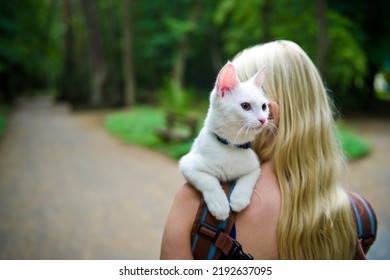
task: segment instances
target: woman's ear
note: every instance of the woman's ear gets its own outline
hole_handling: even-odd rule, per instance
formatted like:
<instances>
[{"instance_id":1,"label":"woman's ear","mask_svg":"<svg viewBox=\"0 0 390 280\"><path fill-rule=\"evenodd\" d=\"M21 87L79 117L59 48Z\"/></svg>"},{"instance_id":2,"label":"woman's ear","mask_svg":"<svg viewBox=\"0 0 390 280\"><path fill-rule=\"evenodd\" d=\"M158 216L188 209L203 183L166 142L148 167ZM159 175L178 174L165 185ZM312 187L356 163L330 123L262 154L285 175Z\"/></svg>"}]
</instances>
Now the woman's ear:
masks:
<instances>
[{"instance_id":1,"label":"woman's ear","mask_svg":"<svg viewBox=\"0 0 390 280\"><path fill-rule=\"evenodd\" d=\"M278 104L274 101L270 101L268 104L270 112L269 116L269 120L272 121L277 127L279 124L279 108Z\"/></svg>"}]
</instances>

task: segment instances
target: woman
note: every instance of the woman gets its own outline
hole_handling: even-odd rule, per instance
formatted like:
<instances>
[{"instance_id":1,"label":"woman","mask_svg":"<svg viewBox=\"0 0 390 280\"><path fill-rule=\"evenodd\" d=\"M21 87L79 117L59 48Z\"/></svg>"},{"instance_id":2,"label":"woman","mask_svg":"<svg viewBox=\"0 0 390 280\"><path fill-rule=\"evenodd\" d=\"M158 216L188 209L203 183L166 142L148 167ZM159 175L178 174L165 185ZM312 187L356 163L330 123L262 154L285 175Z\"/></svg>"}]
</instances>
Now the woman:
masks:
<instances>
[{"instance_id":1,"label":"woman","mask_svg":"<svg viewBox=\"0 0 390 280\"><path fill-rule=\"evenodd\" d=\"M250 252L255 259L352 259L357 245L357 234L348 197L338 182L344 166L344 158L334 134L335 125L329 100L318 71L306 53L296 44L290 41L275 41L245 50L233 60L239 79L244 81L250 78L262 67L266 66L266 75L263 88L270 102L271 118L267 131L263 131L253 143L252 147L261 160L261 175L257 183L249 206L237 215L235 224L237 233L236 238L242 245L245 251ZM201 198L200 194L192 186L184 185L177 193L165 227L161 250L161 259L192 259L190 233Z\"/></svg>"}]
</instances>

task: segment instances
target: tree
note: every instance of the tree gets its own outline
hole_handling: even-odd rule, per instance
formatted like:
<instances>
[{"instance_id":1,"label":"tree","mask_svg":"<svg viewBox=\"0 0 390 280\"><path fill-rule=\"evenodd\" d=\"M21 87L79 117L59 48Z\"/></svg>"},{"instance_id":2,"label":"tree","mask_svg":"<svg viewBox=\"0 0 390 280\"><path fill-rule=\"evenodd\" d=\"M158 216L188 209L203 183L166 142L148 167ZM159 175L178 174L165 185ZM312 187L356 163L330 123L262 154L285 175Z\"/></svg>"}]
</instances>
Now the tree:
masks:
<instances>
[{"instance_id":1,"label":"tree","mask_svg":"<svg viewBox=\"0 0 390 280\"><path fill-rule=\"evenodd\" d=\"M272 22L271 23L273 8L273 1L271 0L264 0L261 11L262 24L263 34L263 41L265 41L266 42L271 40L272 38L271 28Z\"/></svg>"},{"instance_id":2,"label":"tree","mask_svg":"<svg viewBox=\"0 0 390 280\"><path fill-rule=\"evenodd\" d=\"M369 1L363 0L328 0L330 9L339 15L348 19L354 27L350 32L350 36L354 38L365 58L365 69L363 78L349 85L349 90L354 96L354 101L360 105L359 109L364 108L365 112L369 109L376 110L378 109L378 100L376 100L373 85L375 75L384 68L384 65L390 61L390 37L387 35L390 34L390 23L388 20L388 12L390 9L390 1L384 0Z\"/></svg>"},{"instance_id":3,"label":"tree","mask_svg":"<svg viewBox=\"0 0 390 280\"><path fill-rule=\"evenodd\" d=\"M123 44L122 51L123 49L124 71L125 95L125 104L129 106L133 106L135 102L135 97L136 83L134 75L133 63L132 44L133 46L132 37L132 10L133 0L122 0L122 16L123 20L122 24Z\"/></svg>"},{"instance_id":4,"label":"tree","mask_svg":"<svg viewBox=\"0 0 390 280\"><path fill-rule=\"evenodd\" d=\"M24 1L0 1L0 34L0 98L7 102L12 102L17 95L21 95L23 92L52 87L58 77L60 70L60 53L61 49L60 42L60 30L57 17L58 13L58 5L52 1L40 1L26 0Z\"/></svg>"},{"instance_id":5,"label":"tree","mask_svg":"<svg viewBox=\"0 0 390 280\"><path fill-rule=\"evenodd\" d=\"M316 0L315 5L316 3L316 15L318 27L317 36L317 66L319 70L323 77L326 77L327 63L328 48L329 44L328 37L327 9L327 0Z\"/></svg>"},{"instance_id":6,"label":"tree","mask_svg":"<svg viewBox=\"0 0 390 280\"><path fill-rule=\"evenodd\" d=\"M101 34L99 23L99 15L96 1L92 0L81 0L82 8L84 15L86 24L88 39L88 43L91 66L91 72L92 76L91 79L92 85L90 99L91 105L95 106L102 105L103 101L103 89L104 83L106 79L106 64L104 51L104 47Z\"/></svg>"},{"instance_id":7,"label":"tree","mask_svg":"<svg viewBox=\"0 0 390 280\"><path fill-rule=\"evenodd\" d=\"M181 33L181 41L178 46L177 51L176 59L174 61L172 71L172 75L173 89L174 99L176 102L180 102L183 89L184 74L186 66L186 61L188 54L190 43L190 38L192 33L201 14L202 8L203 0L196 0L191 8L189 18L187 22L182 23L172 19L170 21L172 28L176 28ZM181 28L184 24L185 28ZM183 25L180 28L179 25Z\"/></svg>"},{"instance_id":8,"label":"tree","mask_svg":"<svg viewBox=\"0 0 390 280\"><path fill-rule=\"evenodd\" d=\"M75 74L74 69L75 69L74 54L74 30L73 26L72 21L73 10L71 0L63 0L63 21L65 29L63 37L64 39L63 64L63 69L61 81L62 84L60 88L60 94L57 99L63 101L68 101L72 100L72 96L75 92L75 88L74 86L76 82L74 78Z\"/></svg>"}]
</instances>

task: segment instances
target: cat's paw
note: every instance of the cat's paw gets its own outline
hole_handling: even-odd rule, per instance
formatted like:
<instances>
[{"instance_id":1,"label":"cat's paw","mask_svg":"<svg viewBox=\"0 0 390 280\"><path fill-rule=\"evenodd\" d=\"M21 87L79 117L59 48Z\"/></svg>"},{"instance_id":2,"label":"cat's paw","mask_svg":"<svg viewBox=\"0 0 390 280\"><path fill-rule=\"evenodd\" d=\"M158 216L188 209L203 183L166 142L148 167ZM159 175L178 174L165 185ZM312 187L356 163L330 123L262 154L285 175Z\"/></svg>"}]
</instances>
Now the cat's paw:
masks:
<instances>
[{"instance_id":1,"label":"cat's paw","mask_svg":"<svg viewBox=\"0 0 390 280\"><path fill-rule=\"evenodd\" d=\"M251 194L248 195L247 193L234 190L230 198L230 205L233 211L238 212L242 211L244 209L248 206L250 202Z\"/></svg>"},{"instance_id":2,"label":"cat's paw","mask_svg":"<svg viewBox=\"0 0 390 280\"><path fill-rule=\"evenodd\" d=\"M223 220L227 219L230 213L230 208L229 203L225 194L223 190L221 188L221 190L203 193L204 198L208 208L211 213L215 218L219 220Z\"/></svg>"}]
</instances>

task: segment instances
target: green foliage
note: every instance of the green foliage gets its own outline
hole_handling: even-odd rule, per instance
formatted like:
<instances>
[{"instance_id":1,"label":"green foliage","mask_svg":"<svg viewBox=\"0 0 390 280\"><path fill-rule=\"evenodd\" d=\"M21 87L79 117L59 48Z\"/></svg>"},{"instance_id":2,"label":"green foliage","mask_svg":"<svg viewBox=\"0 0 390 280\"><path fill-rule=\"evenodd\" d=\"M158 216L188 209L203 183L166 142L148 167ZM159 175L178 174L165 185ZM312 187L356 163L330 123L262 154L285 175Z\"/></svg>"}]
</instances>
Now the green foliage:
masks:
<instances>
[{"instance_id":1,"label":"green foliage","mask_svg":"<svg viewBox=\"0 0 390 280\"><path fill-rule=\"evenodd\" d=\"M188 152L192 144L192 140L182 143L178 142L164 143L156 132L157 129L165 128L166 125L165 120L165 114L162 110L150 107L136 107L130 111L113 113L107 116L105 123L106 130L114 135L126 143L130 143L144 147L151 148L165 153L173 158L177 159Z\"/></svg>"},{"instance_id":2,"label":"green foliage","mask_svg":"<svg viewBox=\"0 0 390 280\"><path fill-rule=\"evenodd\" d=\"M56 1L41 1L27 0L25 1L2 1L0 5L0 45L0 75L5 76L6 80L4 87L12 87L25 88L46 85L46 86L53 85L60 68L60 51L61 47L59 39L61 34L60 24L56 18L58 5Z\"/></svg>"},{"instance_id":3,"label":"green foliage","mask_svg":"<svg viewBox=\"0 0 390 280\"><path fill-rule=\"evenodd\" d=\"M228 55L232 56L244 48L264 42L265 27L273 38L293 40L301 45L311 58L316 62L317 50L317 22L314 1L308 0L295 1L289 0L281 0L269 2L270 7L267 15L270 21L270 26L266 28L260 19L266 15L261 13L267 0L252 0L243 2L236 0L221 1L215 14L214 20L218 25L223 27L224 49ZM362 87L367 67L367 61L364 52L357 39L353 34L357 34L357 27L349 18L330 10L327 12L328 24L329 50L326 82L331 89L339 94L347 94L351 85Z\"/></svg>"},{"instance_id":4,"label":"green foliage","mask_svg":"<svg viewBox=\"0 0 390 280\"><path fill-rule=\"evenodd\" d=\"M139 100L156 103L156 97L162 90L176 96L174 85L169 84L180 45L188 39L188 52L185 56L185 63L183 87L185 100L174 100L170 103L180 109L195 99L206 99L206 94L198 94L211 89L217 70L229 59L243 49L269 40L286 39L297 41L315 62L320 48L317 41L318 25L315 0L231 0L217 1L171 0L168 5L166 0L154 0L152 5L147 1L132 1L131 16L132 44L137 87L142 94L137 92ZM3 82L0 91L3 99L8 99L4 92L10 92L14 95L27 89L57 86L68 92L71 100L88 100L90 73L88 38L80 1L30 0L0 1L0 78ZM389 44L390 23L386 16L390 7L390 1L384 0L371 1L361 0L328 0L327 18L328 22L329 49L325 77L327 86L344 100L355 100L363 97L362 92L370 92L372 85L370 78L383 68L384 61L390 61ZM123 70L122 13L121 1L97 0L100 21L97 30L101 32L104 43L104 54L107 66L107 77L104 87L104 101L108 104L120 104L123 98L124 76ZM195 19L191 18L192 8L201 3L201 15ZM71 20L65 23L65 6L66 2L71 5ZM72 47L64 43L68 29L72 31ZM71 60L64 54L71 53Z\"/></svg>"},{"instance_id":5,"label":"green foliage","mask_svg":"<svg viewBox=\"0 0 390 280\"><path fill-rule=\"evenodd\" d=\"M386 70L379 73L375 76L374 85L374 86L376 97L382 100L386 101L390 101L390 75L390 71Z\"/></svg>"},{"instance_id":6,"label":"green foliage","mask_svg":"<svg viewBox=\"0 0 390 280\"><path fill-rule=\"evenodd\" d=\"M105 126L108 131L127 143L131 143L147 147L152 147L156 148L160 145L160 141L155 132L156 129L164 127L165 123L165 117L163 112L153 108L143 107L139 107L127 112L121 112L110 114L105 121Z\"/></svg>"},{"instance_id":7,"label":"green foliage","mask_svg":"<svg viewBox=\"0 0 390 280\"><path fill-rule=\"evenodd\" d=\"M354 160L366 156L371 150L371 145L365 140L360 137L357 133L347 126L345 122L339 120L338 124L337 134L340 140L343 149L346 156L349 160Z\"/></svg>"},{"instance_id":8,"label":"green foliage","mask_svg":"<svg viewBox=\"0 0 390 280\"><path fill-rule=\"evenodd\" d=\"M225 1L221 1L217 8L214 18L215 23L222 28L222 37L225 43L224 43L223 47L229 58L244 48L260 43L260 39L262 35L260 10L264 0L249 0L245 1L235 0L227 0Z\"/></svg>"},{"instance_id":9,"label":"green foliage","mask_svg":"<svg viewBox=\"0 0 390 280\"><path fill-rule=\"evenodd\" d=\"M315 1L309 0L294 1L290 0L280 0L273 3L273 6L271 18L271 33L273 38L280 39L286 39L294 41L297 43L306 51L314 62L316 59L317 45L316 41L317 31L317 23L315 15Z\"/></svg>"},{"instance_id":10,"label":"green foliage","mask_svg":"<svg viewBox=\"0 0 390 280\"><path fill-rule=\"evenodd\" d=\"M167 79L164 87L163 87L157 92L159 103L165 111L170 111L176 113L180 115L184 115L188 113L189 107L190 109L195 100L196 96L193 90L188 88L184 89L179 88L172 79Z\"/></svg>"},{"instance_id":11,"label":"green foliage","mask_svg":"<svg viewBox=\"0 0 390 280\"><path fill-rule=\"evenodd\" d=\"M8 111L5 107L1 107L0 105L0 138L2 137L6 128L7 115L7 111Z\"/></svg>"},{"instance_id":12,"label":"green foliage","mask_svg":"<svg viewBox=\"0 0 390 280\"><path fill-rule=\"evenodd\" d=\"M332 88L340 94L347 94L351 85L362 88L367 67L367 61L362 48L352 34L356 31L356 27L352 21L334 12L330 12L328 15L329 25L330 25L329 32L330 45L329 56L329 62L328 79L331 84Z\"/></svg>"}]
</instances>

